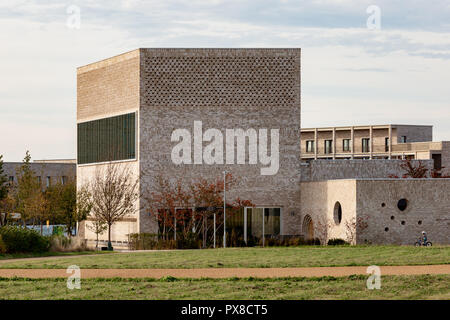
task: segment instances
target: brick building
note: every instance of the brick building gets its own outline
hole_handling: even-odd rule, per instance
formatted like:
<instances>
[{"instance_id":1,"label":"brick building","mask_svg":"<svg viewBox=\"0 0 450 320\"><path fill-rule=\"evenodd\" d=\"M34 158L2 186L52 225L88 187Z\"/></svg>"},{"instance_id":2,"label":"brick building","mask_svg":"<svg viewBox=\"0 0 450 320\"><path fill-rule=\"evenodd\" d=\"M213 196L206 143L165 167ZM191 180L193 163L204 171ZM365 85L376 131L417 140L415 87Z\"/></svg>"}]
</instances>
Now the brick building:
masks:
<instances>
[{"instance_id":1,"label":"brick building","mask_svg":"<svg viewBox=\"0 0 450 320\"><path fill-rule=\"evenodd\" d=\"M31 163L30 164L31 169L37 177L40 182L44 188L54 183L63 183L69 179L74 179L76 176L76 160L68 159L54 160L36 160ZM17 183L18 178L17 175L17 169L24 163L20 162L5 162L3 166L5 173L10 183Z\"/></svg>"},{"instance_id":2,"label":"brick building","mask_svg":"<svg viewBox=\"0 0 450 320\"><path fill-rule=\"evenodd\" d=\"M432 126L417 125L400 125L390 124L388 125L376 125L354 126L311 128L304 128L301 130L302 140L302 160L323 159L414 159L425 160L430 159L434 160L434 169L440 170L444 167L443 172L447 172L450 167L450 141L433 142L433 138Z\"/></svg>"},{"instance_id":3,"label":"brick building","mask_svg":"<svg viewBox=\"0 0 450 320\"><path fill-rule=\"evenodd\" d=\"M363 230L355 226L353 242L392 243L413 243L420 228L425 228L436 242L449 243L448 233L450 205L449 179L386 179L388 174L400 174L401 158L423 159L429 170L437 164L437 154L441 155L441 166L449 157L446 141L433 145L431 126L407 126L397 125L301 129L300 122L300 49L140 49L78 68L77 73L77 108L78 144L77 183L81 185L91 180L97 169L112 161L129 169L139 181L139 191L142 196L155 189L158 175L174 181L180 177L189 182L200 178L217 179L225 170L241 180L239 185L230 192L229 197L251 200L257 208L245 208L241 226L247 232L258 234L253 223L259 219L271 228L264 229L267 236L290 235L302 235L306 238L320 236L322 241L335 237L347 238L346 222L363 217L370 225ZM200 134L200 144L205 147L205 132L213 129L220 134L236 128L244 129L250 145L252 131L279 130L279 156L278 167L274 174L262 175L263 165L250 159L261 159L249 147L243 161L234 163L216 158L212 164L205 163L195 155L196 134ZM114 225L112 234L114 246L126 242L130 233L158 233L158 222L149 214L144 197L140 197L136 206L136 212ZM175 144L171 134L180 128L194 135L194 149L188 161L176 164L171 156ZM96 236L82 225L80 232L87 240L94 240ZM400 200L407 202L407 209L401 210L397 205ZM228 147L228 140L218 144ZM230 144L236 149L236 139Z\"/></svg>"},{"instance_id":4,"label":"brick building","mask_svg":"<svg viewBox=\"0 0 450 320\"><path fill-rule=\"evenodd\" d=\"M150 193L154 188L159 175L173 180L182 177L188 182L197 180L201 177L214 180L221 176L224 170L240 178L240 184L228 194L229 198L249 199L258 207L248 213L246 221L257 220L263 211L276 227L275 234L300 234L300 226L300 156L300 49L139 49L77 69L77 97L78 153L77 180L79 184L89 181L102 162L116 161L129 168L139 179L140 194ZM172 133L178 129L195 130L194 123L201 121L203 130L216 129L224 133L229 129L253 130L257 131L277 129L279 133L279 169L275 175L262 175L260 164L176 164L170 159L174 144L171 140ZM155 233L158 229L155 217L150 216L143 199L140 197L135 214L114 225L113 230L114 241L126 241L128 233L139 232ZM107 141L120 141L120 153L109 157ZM108 136L102 136L105 127L114 128ZM91 240L96 237L87 229L84 237Z\"/></svg>"}]
</instances>

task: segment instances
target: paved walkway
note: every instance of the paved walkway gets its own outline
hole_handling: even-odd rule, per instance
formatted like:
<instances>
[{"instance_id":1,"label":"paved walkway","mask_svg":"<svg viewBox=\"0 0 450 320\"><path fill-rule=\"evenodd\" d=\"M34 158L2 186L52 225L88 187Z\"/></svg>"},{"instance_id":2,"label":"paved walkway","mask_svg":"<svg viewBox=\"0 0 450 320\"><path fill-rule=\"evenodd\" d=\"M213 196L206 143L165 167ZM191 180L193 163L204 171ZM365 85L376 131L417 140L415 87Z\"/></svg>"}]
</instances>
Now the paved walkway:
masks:
<instances>
[{"instance_id":1,"label":"paved walkway","mask_svg":"<svg viewBox=\"0 0 450 320\"><path fill-rule=\"evenodd\" d=\"M349 267L319 267L297 268L209 268L187 269L81 269L81 278L110 278L114 277L129 278L159 278L167 276L171 276L179 278L203 278L256 277L260 278L283 277L310 277L333 276L337 277L358 274L367 275L365 266L353 266ZM423 266L381 266L381 275L410 275L433 274L450 274L450 265L427 265ZM65 269L0 269L0 277L11 277L44 278L69 277Z\"/></svg>"}]
</instances>

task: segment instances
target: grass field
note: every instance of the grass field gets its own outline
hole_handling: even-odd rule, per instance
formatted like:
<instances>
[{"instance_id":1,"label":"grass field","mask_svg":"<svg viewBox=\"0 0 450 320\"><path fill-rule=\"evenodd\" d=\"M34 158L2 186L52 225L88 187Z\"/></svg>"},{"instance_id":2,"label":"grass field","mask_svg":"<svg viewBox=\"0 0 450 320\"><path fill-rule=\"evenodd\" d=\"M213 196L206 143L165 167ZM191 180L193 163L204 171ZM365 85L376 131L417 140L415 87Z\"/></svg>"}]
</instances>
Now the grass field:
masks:
<instances>
[{"instance_id":1,"label":"grass field","mask_svg":"<svg viewBox=\"0 0 450 320\"><path fill-rule=\"evenodd\" d=\"M186 268L257 267L261 268L278 267L306 267L327 266L410 265L450 264L450 246L417 248L410 246L303 246L299 247L245 248L210 249L204 250L187 250L144 252L110 254L100 255L88 255L80 257L66 258L62 257L45 259L12 261L4 261L0 264L0 268L66 268L70 265L75 264L82 268L94 269L107 268Z\"/></svg>"},{"instance_id":2,"label":"grass field","mask_svg":"<svg viewBox=\"0 0 450 320\"><path fill-rule=\"evenodd\" d=\"M450 299L450 275L424 275L420 276L384 276L381 280L381 289L370 290L366 288L366 276L306 278L283 278L261 279L250 278L236 279L180 279L172 278L158 279L82 279L81 289L67 290L65 279L32 279L14 278L10 279L0 278L0 299L151 299L266 299L270 300L277 299L299 300L306 299Z\"/></svg>"},{"instance_id":3,"label":"grass field","mask_svg":"<svg viewBox=\"0 0 450 320\"><path fill-rule=\"evenodd\" d=\"M79 252L55 252L33 253L26 253L4 254L0 254L0 261L2 260L17 259L30 258L43 257L64 256L84 255L95 254L99 254L104 252L86 251L81 251Z\"/></svg>"}]
</instances>

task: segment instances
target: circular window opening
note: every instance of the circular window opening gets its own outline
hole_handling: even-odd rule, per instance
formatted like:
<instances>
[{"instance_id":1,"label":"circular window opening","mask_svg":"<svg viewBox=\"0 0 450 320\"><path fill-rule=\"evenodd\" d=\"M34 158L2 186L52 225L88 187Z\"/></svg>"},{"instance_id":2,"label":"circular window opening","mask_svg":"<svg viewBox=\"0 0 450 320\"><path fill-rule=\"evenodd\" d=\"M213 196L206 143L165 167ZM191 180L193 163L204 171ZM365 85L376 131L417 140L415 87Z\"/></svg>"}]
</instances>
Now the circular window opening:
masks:
<instances>
[{"instance_id":1,"label":"circular window opening","mask_svg":"<svg viewBox=\"0 0 450 320\"><path fill-rule=\"evenodd\" d=\"M388 230L389 232L389 228L387 226L384 230L387 232Z\"/></svg>"},{"instance_id":2,"label":"circular window opening","mask_svg":"<svg viewBox=\"0 0 450 320\"><path fill-rule=\"evenodd\" d=\"M384 207L387 205L384 203L382 203L381 206Z\"/></svg>"},{"instance_id":3,"label":"circular window opening","mask_svg":"<svg viewBox=\"0 0 450 320\"><path fill-rule=\"evenodd\" d=\"M405 221L401 221L401 224L404 225L405 225Z\"/></svg>"},{"instance_id":4,"label":"circular window opening","mask_svg":"<svg viewBox=\"0 0 450 320\"><path fill-rule=\"evenodd\" d=\"M393 220L396 218L393 216L391 216L390 219Z\"/></svg>"},{"instance_id":5,"label":"circular window opening","mask_svg":"<svg viewBox=\"0 0 450 320\"><path fill-rule=\"evenodd\" d=\"M338 202L337 201L334 207L334 220L336 224L340 224L342 219L342 208L340 203Z\"/></svg>"},{"instance_id":6,"label":"circular window opening","mask_svg":"<svg viewBox=\"0 0 450 320\"><path fill-rule=\"evenodd\" d=\"M407 207L408 203L407 199L403 199L405 198L399 200L397 206L400 211L404 211Z\"/></svg>"},{"instance_id":7,"label":"circular window opening","mask_svg":"<svg viewBox=\"0 0 450 320\"><path fill-rule=\"evenodd\" d=\"M421 225L422 223L421 219L420 221L419 219L418 224Z\"/></svg>"}]
</instances>

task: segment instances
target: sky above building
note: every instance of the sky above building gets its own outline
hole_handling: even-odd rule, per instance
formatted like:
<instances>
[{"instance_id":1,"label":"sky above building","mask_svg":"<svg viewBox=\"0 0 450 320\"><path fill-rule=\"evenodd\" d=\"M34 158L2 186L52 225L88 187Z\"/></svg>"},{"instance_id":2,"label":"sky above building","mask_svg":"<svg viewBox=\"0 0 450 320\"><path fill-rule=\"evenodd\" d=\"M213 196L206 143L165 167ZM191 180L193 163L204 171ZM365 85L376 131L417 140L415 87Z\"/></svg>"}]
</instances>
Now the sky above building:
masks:
<instances>
[{"instance_id":1,"label":"sky above building","mask_svg":"<svg viewBox=\"0 0 450 320\"><path fill-rule=\"evenodd\" d=\"M450 0L416 0L317 0L307 1L285 0L146 0L76 0L60 1L38 0L1 0L0 5L0 151L6 161L21 161L28 149L34 159L76 158L76 68L112 56L141 47L230 47L234 48L265 47L302 47L302 127L374 124L421 124L434 125L434 140L450 140Z\"/></svg>"}]
</instances>

